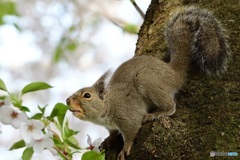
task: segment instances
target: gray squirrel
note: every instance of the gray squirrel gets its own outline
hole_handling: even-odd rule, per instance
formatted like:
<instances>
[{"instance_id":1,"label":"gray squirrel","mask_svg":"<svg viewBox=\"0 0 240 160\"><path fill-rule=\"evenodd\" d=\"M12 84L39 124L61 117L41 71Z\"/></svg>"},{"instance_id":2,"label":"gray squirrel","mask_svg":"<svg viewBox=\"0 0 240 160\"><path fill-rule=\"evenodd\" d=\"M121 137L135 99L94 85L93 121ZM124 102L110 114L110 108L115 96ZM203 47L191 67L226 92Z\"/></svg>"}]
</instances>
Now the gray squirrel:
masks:
<instances>
[{"instance_id":1,"label":"gray squirrel","mask_svg":"<svg viewBox=\"0 0 240 160\"><path fill-rule=\"evenodd\" d=\"M230 52L226 37L220 23L209 11L195 7L185 7L178 10L169 21L165 30L165 36L168 46L168 53L171 61L167 63L153 56L135 56L129 60L120 65L111 76L109 71L102 75L91 87L87 87L79 90L70 96L67 100L67 102L73 115L82 120L89 121L106 127L110 133L110 139L118 131L122 134L124 142L123 148L118 157L119 160L124 160L129 154L135 137L139 129L143 123L155 120L160 117L174 115L176 108L176 104L174 100L174 96L181 88L184 84L191 68L197 68L200 72L204 72L208 74L219 74L225 71ZM155 112L151 113L154 108Z\"/></svg>"}]
</instances>

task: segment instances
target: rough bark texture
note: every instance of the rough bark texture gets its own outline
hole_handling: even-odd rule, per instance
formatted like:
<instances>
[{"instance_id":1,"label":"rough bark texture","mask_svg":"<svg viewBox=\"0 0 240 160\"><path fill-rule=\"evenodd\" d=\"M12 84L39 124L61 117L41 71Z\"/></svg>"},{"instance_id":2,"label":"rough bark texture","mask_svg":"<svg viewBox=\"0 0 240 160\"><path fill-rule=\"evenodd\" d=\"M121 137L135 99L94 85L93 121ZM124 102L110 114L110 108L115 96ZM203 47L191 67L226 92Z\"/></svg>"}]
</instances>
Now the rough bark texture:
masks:
<instances>
[{"instance_id":1,"label":"rough bark texture","mask_svg":"<svg viewBox=\"0 0 240 160\"><path fill-rule=\"evenodd\" d=\"M182 159L186 160L190 159L202 160L211 159L210 154L211 151L227 152L232 151L238 152L238 158L240 158L240 26L240 0L152 0L145 17L145 20L140 31L136 49L136 55L141 55L145 54L154 55L163 58L167 50L163 34L165 23L169 19L171 10L179 6L193 4L211 10L222 23L229 35L230 42L229 42L232 53L232 58L229 63L228 71L222 76L217 78L200 75L190 77L188 82L176 96L177 108L176 113L170 117L162 118L158 121L148 123L142 126L136 138L130 156L126 159L133 160L155 160L162 159L167 160ZM113 147L106 149L106 159L112 160L116 159L118 153L122 146L122 140L120 136L113 143ZM231 159L226 157L218 157L218 159Z\"/></svg>"}]
</instances>

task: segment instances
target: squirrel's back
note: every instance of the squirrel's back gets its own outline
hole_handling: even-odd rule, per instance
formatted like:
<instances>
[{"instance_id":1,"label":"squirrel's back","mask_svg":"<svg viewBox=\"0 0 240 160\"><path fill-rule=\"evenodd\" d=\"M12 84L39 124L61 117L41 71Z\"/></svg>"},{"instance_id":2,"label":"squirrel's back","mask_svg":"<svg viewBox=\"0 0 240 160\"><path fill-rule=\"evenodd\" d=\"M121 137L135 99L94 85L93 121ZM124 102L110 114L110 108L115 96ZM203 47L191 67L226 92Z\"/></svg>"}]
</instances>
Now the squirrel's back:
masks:
<instances>
[{"instance_id":1,"label":"squirrel's back","mask_svg":"<svg viewBox=\"0 0 240 160\"><path fill-rule=\"evenodd\" d=\"M218 20L214 16L212 13L204 9L200 9L196 7L186 7L177 11L177 12L171 19L167 25L165 32L165 34L168 45L170 57L170 64L172 67L174 69L181 72L187 72L191 66L196 67L202 71L211 74L215 74L222 73L226 68L227 61L230 54L229 48L227 42L227 36L224 34L225 32Z\"/></svg>"}]
</instances>

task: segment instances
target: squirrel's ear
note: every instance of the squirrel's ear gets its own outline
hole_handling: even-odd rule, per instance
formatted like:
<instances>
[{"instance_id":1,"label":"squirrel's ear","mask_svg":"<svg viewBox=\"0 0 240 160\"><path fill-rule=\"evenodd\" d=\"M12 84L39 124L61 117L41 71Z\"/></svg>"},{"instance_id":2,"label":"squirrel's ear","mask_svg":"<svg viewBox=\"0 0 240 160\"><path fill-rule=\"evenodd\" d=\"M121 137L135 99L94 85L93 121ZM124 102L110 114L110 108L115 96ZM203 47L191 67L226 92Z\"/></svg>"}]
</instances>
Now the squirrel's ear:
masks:
<instances>
[{"instance_id":1,"label":"squirrel's ear","mask_svg":"<svg viewBox=\"0 0 240 160\"><path fill-rule=\"evenodd\" d=\"M104 82L103 81L99 81L99 83L98 83L94 86L98 94L99 98L103 100L104 96L105 86L104 87Z\"/></svg>"},{"instance_id":2,"label":"squirrel's ear","mask_svg":"<svg viewBox=\"0 0 240 160\"><path fill-rule=\"evenodd\" d=\"M104 96L105 88L106 84L104 83L107 83L106 80L109 74L109 71L106 72L95 82L93 86L98 93L99 97L99 98L103 100Z\"/></svg>"}]
</instances>

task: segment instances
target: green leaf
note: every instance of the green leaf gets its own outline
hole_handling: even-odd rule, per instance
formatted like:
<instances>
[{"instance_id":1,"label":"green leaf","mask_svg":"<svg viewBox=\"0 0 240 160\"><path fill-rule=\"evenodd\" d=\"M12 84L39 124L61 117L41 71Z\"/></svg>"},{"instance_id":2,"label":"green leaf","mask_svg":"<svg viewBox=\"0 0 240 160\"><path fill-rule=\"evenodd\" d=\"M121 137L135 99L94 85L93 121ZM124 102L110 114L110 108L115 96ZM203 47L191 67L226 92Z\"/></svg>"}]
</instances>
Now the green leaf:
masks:
<instances>
[{"instance_id":1,"label":"green leaf","mask_svg":"<svg viewBox=\"0 0 240 160\"><path fill-rule=\"evenodd\" d=\"M67 49L71 51L77 50L76 49L78 46L77 42L72 41L74 42L69 42L69 44L67 44Z\"/></svg>"},{"instance_id":2,"label":"green leaf","mask_svg":"<svg viewBox=\"0 0 240 160\"><path fill-rule=\"evenodd\" d=\"M127 25L123 26L123 30L126 32L130 33L131 34L137 34L139 31L139 29L137 25L129 24L125 24Z\"/></svg>"},{"instance_id":3,"label":"green leaf","mask_svg":"<svg viewBox=\"0 0 240 160\"><path fill-rule=\"evenodd\" d=\"M82 159L80 160L104 160L105 159L105 155L104 154L93 151L87 151L89 152L85 152L82 156Z\"/></svg>"},{"instance_id":4,"label":"green leaf","mask_svg":"<svg viewBox=\"0 0 240 160\"><path fill-rule=\"evenodd\" d=\"M66 43L67 40L66 37L62 37L56 48L53 59L54 62L59 62L59 61L64 53L64 50Z\"/></svg>"},{"instance_id":5,"label":"green leaf","mask_svg":"<svg viewBox=\"0 0 240 160\"><path fill-rule=\"evenodd\" d=\"M18 108L21 108L22 106L22 100L18 98L18 96L14 94L8 94L11 96L9 97L13 105L14 106Z\"/></svg>"},{"instance_id":6,"label":"green leaf","mask_svg":"<svg viewBox=\"0 0 240 160\"><path fill-rule=\"evenodd\" d=\"M75 135L79 132L77 131L75 131L69 128L67 124L66 126L65 124L64 128L63 132L64 130L63 135L63 139L66 140L70 137Z\"/></svg>"},{"instance_id":7,"label":"green leaf","mask_svg":"<svg viewBox=\"0 0 240 160\"><path fill-rule=\"evenodd\" d=\"M75 31L76 30L76 26L72 25L74 26L69 27L69 28L68 30L69 34Z\"/></svg>"},{"instance_id":8,"label":"green leaf","mask_svg":"<svg viewBox=\"0 0 240 160\"><path fill-rule=\"evenodd\" d=\"M7 89L5 84L1 78L0 80L0 90L7 91Z\"/></svg>"},{"instance_id":9,"label":"green leaf","mask_svg":"<svg viewBox=\"0 0 240 160\"><path fill-rule=\"evenodd\" d=\"M63 145L62 141L58 135L57 136L56 135L51 139L54 141L55 147L56 145L59 149L60 146L60 148L64 148Z\"/></svg>"},{"instance_id":10,"label":"green leaf","mask_svg":"<svg viewBox=\"0 0 240 160\"><path fill-rule=\"evenodd\" d=\"M4 100L7 96L0 96L0 100Z\"/></svg>"},{"instance_id":11,"label":"green leaf","mask_svg":"<svg viewBox=\"0 0 240 160\"><path fill-rule=\"evenodd\" d=\"M53 87L52 86L44 82L34 82L32 83L31 83L25 86L22 90L22 95L29 92L34 92L35 91L48 89Z\"/></svg>"},{"instance_id":12,"label":"green leaf","mask_svg":"<svg viewBox=\"0 0 240 160\"><path fill-rule=\"evenodd\" d=\"M75 136L70 136L72 137L69 137L66 141L69 146L73 148L78 150L81 149L79 146L77 139L76 140Z\"/></svg>"},{"instance_id":13,"label":"green leaf","mask_svg":"<svg viewBox=\"0 0 240 160\"><path fill-rule=\"evenodd\" d=\"M63 124L65 116L66 113L69 108L68 106L62 103L57 103L54 107L50 115L50 119L54 119L52 118L57 117L59 122L60 126L63 126Z\"/></svg>"},{"instance_id":14,"label":"green leaf","mask_svg":"<svg viewBox=\"0 0 240 160\"><path fill-rule=\"evenodd\" d=\"M68 37L62 37L60 41L58 43L54 53L53 60L56 63L60 61L66 51L70 51L72 52L76 50L79 45L77 41L70 40ZM69 32L72 32L70 28Z\"/></svg>"},{"instance_id":15,"label":"green leaf","mask_svg":"<svg viewBox=\"0 0 240 160\"><path fill-rule=\"evenodd\" d=\"M57 120L52 121L54 122L54 124L59 131L61 131L61 127L58 122ZM48 119L49 119L49 118L48 117ZM51 120L50 119L50 121L51 121Z\"/></svg>"},{"instance_id":16,"label":"green leaf","mask_svg":"<svg viewBox=\"0 0 240 160\"><path fill-rule=\"evenodd\" d=\"M45 108L46 110L47 105L41 108L39 105L38 108L41 112L43 115L45 112Z\"/></svg>"},{"instance_id":17,"label":"green leaf","mask_svg":"<svg viewBox=\"0 0 240 160\"><path fill-rule=\"evenodd\" d=\"M22 160L31 160L32 156L34 152L32 147L30 148L26 148L23 153L22 156Z\"/></svg>"},{"instance_id":18,"label":"green leaf","mask_svg":"<svg viewBox=\"0 0 240 160\"><path fill-rule=\"evenodd\" d=\"M22 140L19 141L13 144L9 150L19 149L20 148L25 147L25 142Z\"/></svg>"},{"instance_id":19,"label":"green leaf","mask_svg":"<svg viewBox=\"0 0 240 160\"><path fill-rule=\"evenodd\" d=\"M16 2L8 1L2 1L4 0L0 1L0 25L4 24L3 17L6 15L13 15L18 16L18 14L16 8Z\"/></svg>"},{"instance_id":20,"label":"green leaf","mask_svg":"<svg viewBox=\"0 0 240 160\"><path fill-rule=\"evenodd\" d=\"M63 47L57 47L54 54L53 61L56 62L54 63L59 62L60 59L64 52L62 48Z\"/></svg>"},{"instance_id":21,"label":"green leaf","mask_svg":"<svg viewBox=\"0 0 240 160\"><path fill-rule=\"evenodd\" d=\"M30 109L29 108L25 106L21 106L19 109L22 111L26 112L30 112Z\"/></svg>"},{"instance_id":22,"label":"green leaf","mask_svg":"<svg viewBox=\"0 0 240 160\"><path fill-rule=\"evenodd\" d=\"M42 118L43 114L42 113L38 113L31 117L31 119L41 120L40 119Z\"/></svg>"}]
</instances>

